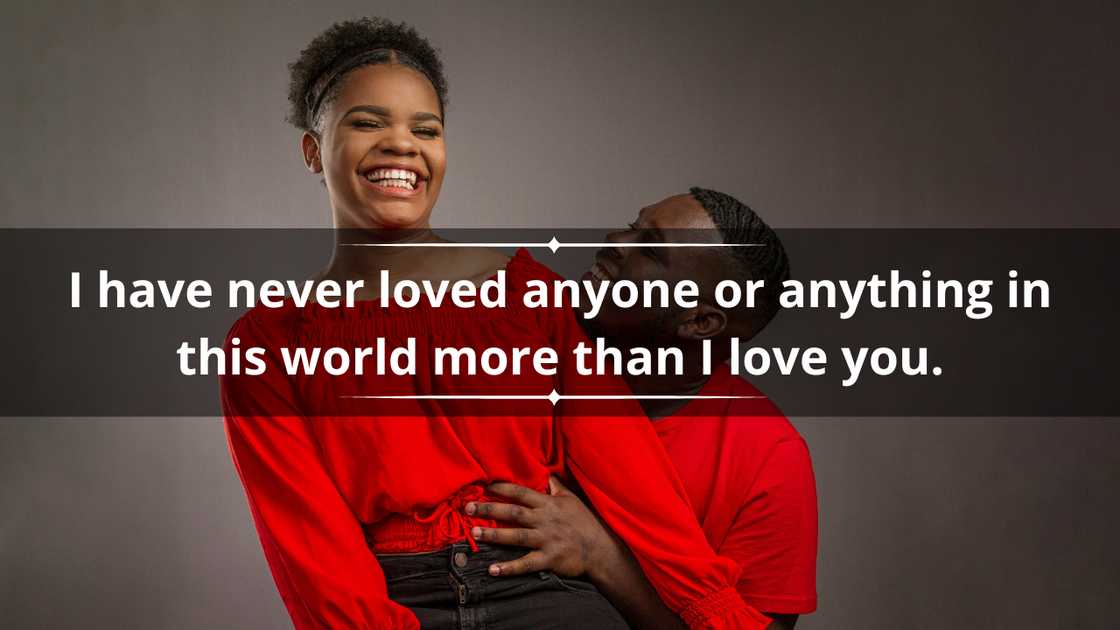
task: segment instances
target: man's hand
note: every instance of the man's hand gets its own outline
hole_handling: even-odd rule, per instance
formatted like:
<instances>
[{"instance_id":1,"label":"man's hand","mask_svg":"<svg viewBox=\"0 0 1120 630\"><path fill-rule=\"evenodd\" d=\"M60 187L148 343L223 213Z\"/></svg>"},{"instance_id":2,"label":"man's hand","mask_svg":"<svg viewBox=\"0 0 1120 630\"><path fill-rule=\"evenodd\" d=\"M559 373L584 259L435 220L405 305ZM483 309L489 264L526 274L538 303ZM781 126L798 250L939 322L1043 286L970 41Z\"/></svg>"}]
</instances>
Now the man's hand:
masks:
<instances>
[{"instance_id":1,"label":"man's hand","mask_svg":"<svg viewBox=\"0 0 1120 630\"><path fill-rule=\"evenodd\" d=\"M605 550L618 543L579 498L560 483L554 476L549 479L549 495L513 483L496 483L488 486L489 493L510 499L515 503L471 502L464 507L467 514L510 523L518 527L500 528L473 527L471 533L473 538L482 542L531 548L530 552L516 560L494 564L488 569L491 575L516 575L539 571L550 570L558 575L570 577L595 573L594 560L610 555Z\"/></svg>"}]
</instances>

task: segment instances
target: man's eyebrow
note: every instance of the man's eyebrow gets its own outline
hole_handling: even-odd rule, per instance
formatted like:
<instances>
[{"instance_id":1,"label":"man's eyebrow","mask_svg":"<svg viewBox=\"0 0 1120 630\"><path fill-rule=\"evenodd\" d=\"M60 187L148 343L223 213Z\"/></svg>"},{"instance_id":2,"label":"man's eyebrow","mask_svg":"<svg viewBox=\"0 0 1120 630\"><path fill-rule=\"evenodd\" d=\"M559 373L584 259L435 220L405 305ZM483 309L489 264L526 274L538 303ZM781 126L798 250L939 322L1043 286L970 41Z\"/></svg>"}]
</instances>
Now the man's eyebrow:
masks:
<instances>
[{"instance_id":1,"label":"man's eyebrow","mask_svg":"<svg viewBox=\"0 0 1120 630\"><path fill-rule=\"evenodd\" d=\"M633 228L641 231L643 235L648 234L652 236L654 240L661 242L665 242L664 233L660 228L646 221L647 207L643 207L639 212L637 219L632 225Z\"/></svg>"},{"instance_id":2,"label":"man's eyebrow","mask_svg":"<svg viewBox=\"0 0 1120 630\"><path fill-rule=\"evenodd\" d=\"M639 214L638 220L632 225L636 230L640 231L643 241L648 242L652 241L661 242L665 242L665 235L661 228L654 224L648 222L643 218L644 211Z\"/></svg>"}]
</instances>

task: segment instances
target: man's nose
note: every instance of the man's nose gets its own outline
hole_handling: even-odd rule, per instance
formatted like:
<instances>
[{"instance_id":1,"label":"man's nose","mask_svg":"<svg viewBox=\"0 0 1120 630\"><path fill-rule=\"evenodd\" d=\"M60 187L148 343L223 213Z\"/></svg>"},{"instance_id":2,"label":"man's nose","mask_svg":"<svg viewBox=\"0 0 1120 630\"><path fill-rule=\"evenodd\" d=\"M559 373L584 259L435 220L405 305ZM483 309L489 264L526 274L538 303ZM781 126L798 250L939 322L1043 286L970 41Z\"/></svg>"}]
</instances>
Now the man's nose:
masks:
<instances>
[{"instance_id":1,"label":"man's nose","mask_svg":"<svg viewBox=\"0 0 1120 630\"><path fill-rule=\"evenodd\" d=\"M637 242L639 238L639 234L637 230L627 229L625 230L619 230L608 233L606 238L608 242L615 243L626 243Z\"/></svg>"},{"instance_id":2,"label":"man's nose","mask_svg":"<svg viewBox=\"0 0 1120 630\"><path fill-rule=\"evenodd\" d=\"M620 230L608 233L606 238L607 242L614 244L624 244L636 241L631 230ZM608 247L600 250L601 255L617 260L624 260L630 248L624 247Z\"/></svg>"}]
</instances>

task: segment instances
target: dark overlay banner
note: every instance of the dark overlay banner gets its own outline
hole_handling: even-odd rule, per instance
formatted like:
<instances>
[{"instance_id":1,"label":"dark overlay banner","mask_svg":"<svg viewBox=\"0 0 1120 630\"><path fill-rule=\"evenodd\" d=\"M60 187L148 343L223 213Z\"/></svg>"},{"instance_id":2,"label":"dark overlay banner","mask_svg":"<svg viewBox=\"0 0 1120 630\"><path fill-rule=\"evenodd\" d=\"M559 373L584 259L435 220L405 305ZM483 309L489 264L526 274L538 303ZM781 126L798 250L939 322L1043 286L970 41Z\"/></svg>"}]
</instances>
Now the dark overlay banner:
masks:
<instances>
[{"instance_id":1,"label":"dark overlay banner","mask_svg":"<svg viewBox=\"0 0 1120 630\"><path fill-rule=\"evenodd\" d=\"M1115 364L1120 347L1117 269L1120 229L778 229L801 292L782 296L802 303L782 309L756 338L713 340L713 355L734 350L730 365L788 415L834 417L1025 417L1120 416ZM230 283L236 281L259 301L261 285L270 279L289 293L329 264L338 234L330 230L92 229L0 229L0 269L5 283L3 380L6 394L0 401L0 415L10 417L175 417L220 415L218 365L203 360L207 348L220 347L246 304L230 305ZM522 246L537 261L567 278L584 279L600 248L610 247L605 230L569 229L445 230L439 236L454 242L484 244L512 254ZM533 374L508 380L510 391L469 392L446 387L421 405L376 398L376 415L548 413L566 392ZM369 366L392 364L392 343L383 349L370 345ZM349 366L350 396L402 394L363 388ZM424 380L435 364L431 357L416 357L415 373L404 378ZM588 365L613 341L598 337L592 324ZM659 239L701 246L705 238L681 234ZM422 347L441 333L430 328L414 331ZM346 404L336 415L363 416L365 407ZM348 320L391 316L367 309ZM303 351L326 351L312 340L303 344ZM408 277L408 269L385 269L394 277ZM522 357L522 370L533 370L531 354ZM281 357L271 357L269 370L285 364ZM488 400L468 400L471 393L494 396ZM515 349L501 348L507 365ZM742 282L729 266L724 277ZM576 360L560 351L557 363ZM650 348L651 364L656 370L656 348Z\"/></svg>"}]
</instances>

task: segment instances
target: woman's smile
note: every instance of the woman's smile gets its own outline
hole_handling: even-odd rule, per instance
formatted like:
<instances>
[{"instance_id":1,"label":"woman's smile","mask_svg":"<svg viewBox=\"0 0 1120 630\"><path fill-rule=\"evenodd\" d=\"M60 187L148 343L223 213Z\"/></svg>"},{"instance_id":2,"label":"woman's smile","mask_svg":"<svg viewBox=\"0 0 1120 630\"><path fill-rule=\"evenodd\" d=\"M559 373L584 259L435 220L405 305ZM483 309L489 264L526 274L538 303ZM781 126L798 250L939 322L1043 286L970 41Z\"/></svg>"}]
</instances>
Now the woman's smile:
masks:
<instances>
[{"instance_id":1,"label":"woman's smile","mask_svg":"<svg viewBox=\"0 0 1120 630\"><path fill-rule=\"evenodd\" d=\"M375 193L396 198L402 198L414 197L422 194L427 181L427 176L415 169L406 166L390 165L376 165L369 168L360 170L358 174L362 183Z\"/></svg>"}]
</instances>

